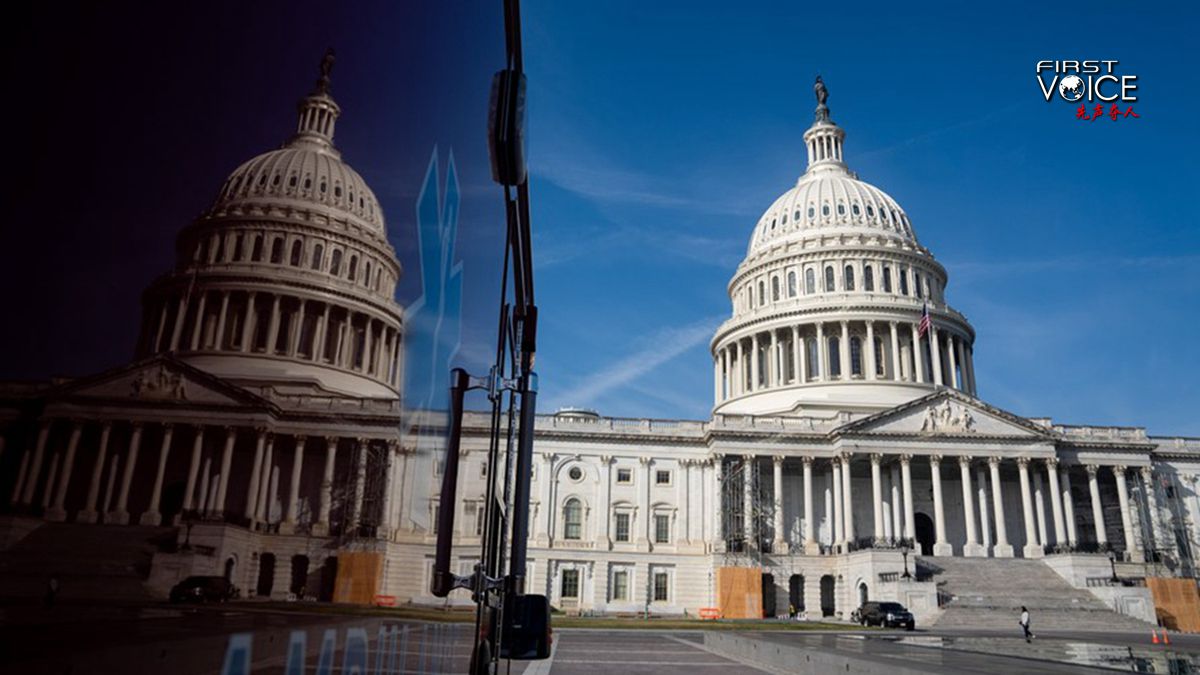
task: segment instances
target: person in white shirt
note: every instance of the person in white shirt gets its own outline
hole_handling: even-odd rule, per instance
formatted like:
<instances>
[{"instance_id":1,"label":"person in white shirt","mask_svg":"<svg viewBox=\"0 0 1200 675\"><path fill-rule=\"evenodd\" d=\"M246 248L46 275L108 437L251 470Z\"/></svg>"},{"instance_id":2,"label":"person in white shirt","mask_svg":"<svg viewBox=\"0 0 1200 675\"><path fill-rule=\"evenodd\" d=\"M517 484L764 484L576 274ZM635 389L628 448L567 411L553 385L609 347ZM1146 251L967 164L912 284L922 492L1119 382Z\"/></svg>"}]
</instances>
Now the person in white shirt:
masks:
<instances>
[{"instance_id":1,"label":"person in white shirt","mask_svg":"<svg viewBox=\"0 0 1200 675\"><path fill-rule=\"evenodd\" d=\"M1030 632L1030 618L1028 610L1025 606L1022 606L1019 623L1022 628L1026 642L1030 642L1036 636Z\"/></svg>"}]
</instances>

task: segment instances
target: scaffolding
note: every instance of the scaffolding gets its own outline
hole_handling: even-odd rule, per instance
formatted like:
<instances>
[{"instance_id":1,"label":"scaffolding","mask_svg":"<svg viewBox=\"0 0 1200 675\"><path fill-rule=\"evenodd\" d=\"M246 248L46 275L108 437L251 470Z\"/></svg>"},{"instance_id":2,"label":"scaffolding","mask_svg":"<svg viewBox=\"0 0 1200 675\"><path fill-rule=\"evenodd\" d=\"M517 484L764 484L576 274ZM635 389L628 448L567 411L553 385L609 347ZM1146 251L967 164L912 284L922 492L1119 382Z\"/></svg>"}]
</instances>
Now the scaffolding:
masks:
<instances>
[{"instance_id":1,"label":"scaffolding","mask_svg":"<svg viewBox=\"0 0 1200 675\"><path fill-rule=\"evenodd\" d=\"M719 475L720 514L723 565L727 567L766 567L765 555L774 553L772 543L783 534L774 532L775 498L771 481L764 481L761 461L754 457L726 457L722 459ZM747 528L747 512L749 512L749 528Z\"/></svg>"}]
</instances>

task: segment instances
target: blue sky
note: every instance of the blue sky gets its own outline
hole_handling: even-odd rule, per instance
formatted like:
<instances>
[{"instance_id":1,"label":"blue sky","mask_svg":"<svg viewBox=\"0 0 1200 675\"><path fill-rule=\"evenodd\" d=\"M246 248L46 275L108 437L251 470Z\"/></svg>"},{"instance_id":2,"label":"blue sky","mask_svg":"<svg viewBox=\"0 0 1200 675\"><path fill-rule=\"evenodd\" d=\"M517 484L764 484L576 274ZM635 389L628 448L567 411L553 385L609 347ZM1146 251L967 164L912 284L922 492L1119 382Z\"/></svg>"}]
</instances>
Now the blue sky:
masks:
<instances>
[{"instance_id":1,"label":"blue sky","mask_svg":"<svg viewBox=\"0 0 1200 675\"><path fill-rule=\"evenodd\" d=\"M569 405L593 406L604 415L703 418L710 414L713 386L708 339L731 310L725 289L759 216L804 170L803 132L812 120L814 74L825 76L834 120L847 130L846 158L859 177L884 189L905 207L921 240L949 270L948 298L977 328L976 363L980 397L1012 412L1064 422L1146 426L1151 433L1200 436L1200 220L1196 202L1199 98L1193 58L1184 58L1200 25L1196 4L1087 3L1056 10L1006 3L1000 12L954 4L918 10L901 3L855 3L852 12L832 3L563 3L529 0L523 3L539 301L542 319L539 356L543 410ZM1033 72L1037 60L1118 59L1120 73L1139 75L1138 120L1079 122L1070 103L1043 101Z\"/></svg>"}]
</instances>

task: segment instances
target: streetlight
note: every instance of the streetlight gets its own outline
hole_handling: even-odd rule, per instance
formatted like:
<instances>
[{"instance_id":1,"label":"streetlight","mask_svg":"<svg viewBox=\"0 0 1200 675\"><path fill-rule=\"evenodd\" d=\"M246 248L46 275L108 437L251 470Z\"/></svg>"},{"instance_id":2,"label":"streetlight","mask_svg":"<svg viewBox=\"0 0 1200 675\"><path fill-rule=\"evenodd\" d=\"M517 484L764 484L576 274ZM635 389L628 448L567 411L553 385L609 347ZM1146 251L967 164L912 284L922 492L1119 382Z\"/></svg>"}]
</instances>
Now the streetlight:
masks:
<instances>
[{"instance_id":1,"label":"streetlight","mask_svg":"<svg viewBox=\"0 0 1200 675\"><path fill-rule=\"evenodd\" d=\"M907 563L907 557L909 553L909 546L905 543L901 548L902 556L903 558L904 570L901 578L908 580L910 580L912 577L908 570Z\"/></svg>"},{"instance_id":2,"label":"streetlight","mask_svg":"<svg viewBox=\"0 0 1200 675\"><path fill-rule=\"evenodd\" d=\"M1116 572L1115 568L1115 564L1116 556L1115 551L1109 550L1108 555L1112 571L1112 575L1111 580L1114 584L1119 583L1119 579Z\"/></svg>"}]
</instances>

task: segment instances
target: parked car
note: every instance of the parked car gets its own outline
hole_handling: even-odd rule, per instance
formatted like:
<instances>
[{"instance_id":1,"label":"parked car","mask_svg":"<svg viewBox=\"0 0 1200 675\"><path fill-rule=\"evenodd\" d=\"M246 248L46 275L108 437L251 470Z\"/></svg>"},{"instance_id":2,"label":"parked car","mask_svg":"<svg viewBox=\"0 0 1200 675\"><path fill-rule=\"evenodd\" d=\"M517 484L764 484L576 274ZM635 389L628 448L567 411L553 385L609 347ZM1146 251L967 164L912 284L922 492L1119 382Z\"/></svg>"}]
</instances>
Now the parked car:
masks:
<instances>
[{"instance_id":1,"label":"parked car","mask_svg":"<svg viewBox=\"0 0 1200 675\"><path fill-rule=\"evenodd\" d=\"M915 629L915 621L913 615L902 604L895 602L866 602L858 610L859 622L865 626L902 627L910 631Z\"/></svg>"},{"instance_id":2,"label":"parked car","mask_svg":"<svg viewBox=\"0 0 1200 675\"><path fill-rule=\"evenodd\" d=\"M230 581L221 576L190 576L174 586L169 595L171 603L192 602L223 602L236 596L236 590Z\"/></svg>"}]
</instances>

